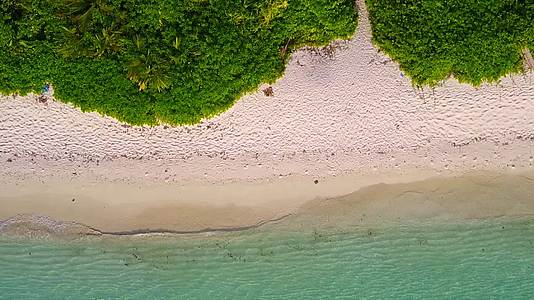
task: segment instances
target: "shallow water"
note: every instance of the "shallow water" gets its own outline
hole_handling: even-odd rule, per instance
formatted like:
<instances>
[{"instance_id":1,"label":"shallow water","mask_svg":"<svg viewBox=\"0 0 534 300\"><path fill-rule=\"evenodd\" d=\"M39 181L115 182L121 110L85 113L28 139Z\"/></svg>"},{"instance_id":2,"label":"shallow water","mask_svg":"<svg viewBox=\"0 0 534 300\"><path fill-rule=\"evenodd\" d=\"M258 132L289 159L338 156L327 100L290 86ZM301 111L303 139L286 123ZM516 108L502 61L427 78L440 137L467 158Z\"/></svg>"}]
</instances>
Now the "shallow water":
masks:
<instances>
[{"instance_id":1,"label":"shallow water","mask_svg":"<svg viewBox=\"0 0 534 300\"><path fill-rule=\"evenodd\" d=\"M534 292L534 219L500 219L447 223L428 223L416 222L367 228L357 226L336 230L322 231L316 228L294 232L282 229L282 225L251 231L200 237L186 236L164 237L94 237L69 241L24 239L9 237L0 237L0 298L5 299L197 299L220 298L238 299L383 298L516 298L529 298Z\"/></svg>"}]
</instances>

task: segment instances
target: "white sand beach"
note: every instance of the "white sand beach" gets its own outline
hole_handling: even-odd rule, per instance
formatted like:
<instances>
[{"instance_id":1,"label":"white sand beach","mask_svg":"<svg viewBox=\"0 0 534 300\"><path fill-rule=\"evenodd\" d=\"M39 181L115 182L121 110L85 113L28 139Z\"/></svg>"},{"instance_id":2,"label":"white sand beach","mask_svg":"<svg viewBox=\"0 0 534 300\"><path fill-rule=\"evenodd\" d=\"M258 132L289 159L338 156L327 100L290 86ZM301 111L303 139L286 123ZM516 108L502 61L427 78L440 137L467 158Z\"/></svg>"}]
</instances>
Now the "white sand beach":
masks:
<instances>
[{"instance_id":1,"label":"white sand beach","mask_svg":"<svg viewBox=\"0 0 534 300\"><path fill-rule=\"evenodd\" d=\"M41 104L33 95L0 97L0 220L20 214L46 215L58 220L75 221L103 231L156 230L194 230L247 226L294 213L307 201L341 196L373 184L412 182L438 176L455 176L474 170L508 174L528 171L534 162L534 72L505 77L498 83L473 87L450 79L434 89L416 90L396 64L372 45L369 24L363 1L359 1L360 17L358 32L349 42L340 42L332 58L303 50L294 54L284 76L272 85L274 96L267 97L260 91L243 97L227 112L194 126L172 127L133 127L96 113L84 113L72 106L51 100Z\"/></svg>"}]
</instances>

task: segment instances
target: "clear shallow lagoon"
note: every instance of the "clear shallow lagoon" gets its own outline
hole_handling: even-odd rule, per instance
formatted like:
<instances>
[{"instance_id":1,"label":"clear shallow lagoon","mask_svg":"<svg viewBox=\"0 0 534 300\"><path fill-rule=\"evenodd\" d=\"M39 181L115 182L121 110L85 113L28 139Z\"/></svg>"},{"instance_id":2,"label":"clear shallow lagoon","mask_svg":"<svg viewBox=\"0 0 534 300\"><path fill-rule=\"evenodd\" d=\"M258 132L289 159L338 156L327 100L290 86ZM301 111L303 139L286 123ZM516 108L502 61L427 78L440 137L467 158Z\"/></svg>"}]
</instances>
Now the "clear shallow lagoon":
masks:
<instances>
[{"instance_id":1,"label":"clear shallow lagoon","mask_svg":"<svg viewBox=\"0 0 534 300\"><path fill-rule=\"evenodd\" d=\"M534 292L534 220L526 220L498 219L443 223L418 223L349 228L325 231L312 229L296 232L281 229L282 224L258 230L201 237L182 236L166 237L94 237L73 241L30 240L8 237L0 238L0 299L262 299L363 298L420 299L437 298L447 299L468 298L530 299Z\"/></svg>"}]
</instances>

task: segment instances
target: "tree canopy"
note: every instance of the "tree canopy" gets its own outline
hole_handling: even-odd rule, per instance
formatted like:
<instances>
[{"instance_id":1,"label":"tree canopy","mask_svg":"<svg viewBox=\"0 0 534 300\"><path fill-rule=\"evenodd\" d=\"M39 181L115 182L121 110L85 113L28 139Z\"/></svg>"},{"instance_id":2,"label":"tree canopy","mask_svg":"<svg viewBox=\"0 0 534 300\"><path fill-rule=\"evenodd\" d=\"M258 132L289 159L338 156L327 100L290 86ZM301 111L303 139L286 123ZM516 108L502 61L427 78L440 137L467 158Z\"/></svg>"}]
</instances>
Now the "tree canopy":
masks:
<instances>
[{"instance_id":1,"label":"tree canopy","mask_svg":"<svg viewBox=\"0 0 534 300\"><path fill-rule=\"evenodd\" d=\"M402 69L410 76L416 85L434 85L451 75L462 81L478 85L485 81L493 82L510 72L519 72L522 68L522 50L526 48L534 50L534 1L527 0L367 0L375 43L400 64Z\"/></svg>"},{"instance_id":2,"label":"tree canopy","mask_svg":"<svg viewBox=\"0 0 534 300\"><path fill-rule=\"evenodd\" d=\"M323 45L336 38L349 38L355 30L357 18L353 0L63 0L5 0L0 3L0 92L25 94L40 89L46 82L54 85L56 99L75 104L85 111L97 111L133 124L155 124L162 122L173 124L196 123L202 118L212 116L226 110L242 94L254 89L262 82L272 82L282 74L291 50L304 45Z\"/></svg>"}]
</instances>

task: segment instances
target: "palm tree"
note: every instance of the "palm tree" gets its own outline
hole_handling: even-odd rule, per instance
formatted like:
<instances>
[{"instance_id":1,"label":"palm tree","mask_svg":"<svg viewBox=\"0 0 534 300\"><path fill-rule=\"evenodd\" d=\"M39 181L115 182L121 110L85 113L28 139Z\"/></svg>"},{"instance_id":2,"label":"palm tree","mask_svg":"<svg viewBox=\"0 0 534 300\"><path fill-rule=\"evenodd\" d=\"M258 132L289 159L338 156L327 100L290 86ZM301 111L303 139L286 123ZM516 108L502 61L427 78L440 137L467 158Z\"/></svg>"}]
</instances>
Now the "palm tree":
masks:
<instances>
[{"instance_id":1,"label":"palm tree","mask_svg":"<svg viewBox=\"0 0 534 300\"><path fill-rule=\"evenodd\" d=\"M0 2L0 15L8 18L4 20L12 29L2 34L5 42L2 46L12 47L15 52L23 52L24 49L28 47L26 43L22 40L20 38L17 34L19 27L18 21L19 21L25 17L31 16L32 12L34 8L30 0L4 0Z\"/></svg>"},{"instance_id":2,"label":"palm tree","mask_svg":"<svg viewBox=\"0 0 534 300\"><path fill-rule=\"evenodd\" d=\"M119 13L117 19L119 23L113 22L110 26L102 25L97 25L94 18L95 14L107 16L114 14L112 7L108 3L109 0L62 0L64 9L60 12L60 16L67 17L71 20L72 28L64 28L65 37L64 35L65 42L59 51L63 56L73 58L82 56L93 57L100 57L119 52L124 47L124 41L121 37L120 23L124 20L123 15Z\"/></svg>"},{"instance_id":3,"label":"palm tree","mask_svg":"<svg viewBox=\"0 0 534 300\"><path fill-rule=\"evenodd\" d=\"M58 48L58 52L65 58L77 58L83 56L88 56L88 52L79 37L79 35L76 29L69 29L65 27L62 27L64 34L65 42L62 46Z\"/></svg>"},{"instance_id":4,"label":"palm tree","mask_svg":"<svg viewBox=\"0 0 534 300\"><path fill-rule=\"evenodd\" d=\"M94 36L92 40L93 46L91 56L96 57L101 57L107 54L112 54L117 53L123 48L124 42L121 38L121 32L113 29L113 26L108 28L102 29L102 33Z\"/></svg>"},{"instance_id":5,"label":"palm tree","mask_svg":"<svg viewBox=\"0 0 534 300\"><path fill-rule=\"evenodd\" d=\"M10 15L12 20L17 20L21 18L24 13L29 13L32 9L32 4L30 0L4 0L0 5L0 10L3 14Z\"/></svg>"},{"instance_id":6,"label":"palm tree","mask_svg":"<svg viewBox=\"0 0 534 300\"><path fill-rule=\"evenodd\" d=\"M65 8L64 13L65 14L71 17L72 21L77 24L78 24L80 31L86 31L91 25L93 19L93 15L97 12L101 13L103 15L110 15L112 12L112 7L108 5L106 0L63 0Z\"/></svg>"},{"instance_id":7,"label":"palm tree","mask_svg":"<svg viewBox=\"0 0 534 300\"><path fill-rule=\"evenodd\" d=\"M166 72L165 66L168 64L165 60L159 58L147 51L146 55L142 55L130 61L128 65L128 78L138 85L140 91L143 91L150 87L157 90L160 92L170 86L170 79Z\"/></svg>"}]
</instances>

